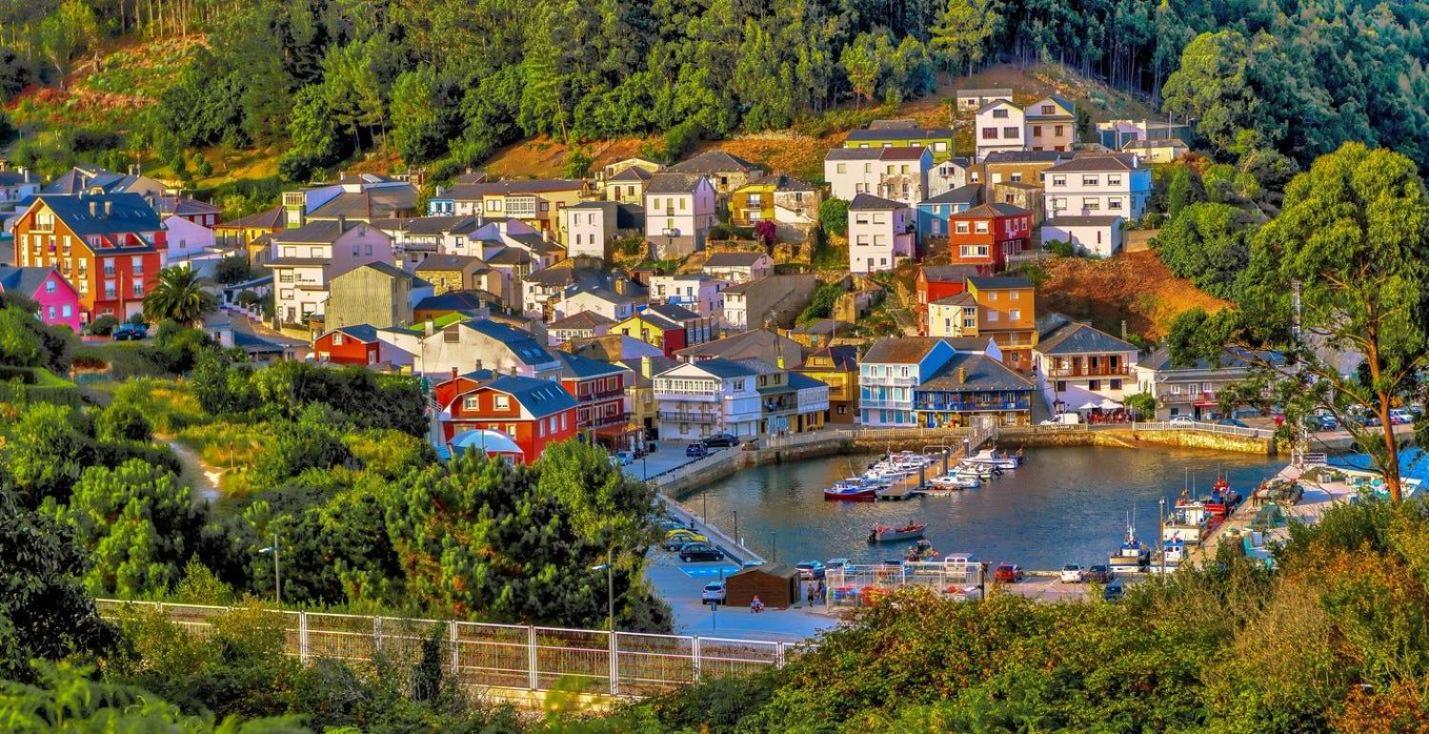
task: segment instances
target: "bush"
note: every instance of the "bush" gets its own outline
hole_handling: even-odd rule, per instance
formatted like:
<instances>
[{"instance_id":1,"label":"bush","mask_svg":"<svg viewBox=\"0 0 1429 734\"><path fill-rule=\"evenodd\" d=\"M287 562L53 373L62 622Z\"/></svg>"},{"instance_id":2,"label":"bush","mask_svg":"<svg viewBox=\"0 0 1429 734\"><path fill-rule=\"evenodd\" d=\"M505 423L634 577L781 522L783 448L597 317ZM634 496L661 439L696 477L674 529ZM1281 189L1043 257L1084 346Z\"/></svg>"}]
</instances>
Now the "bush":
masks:
<instances>
[{"instance_id":1,"label":"bush","mask_svg":"<svg viewBox=\"0 0 1429 734\"><path fill-rule=\"evenodd\" d=\"M110 336L115 328L119 323L118 319L111 315L106 314L98 317L87 326L86 330L90 335L99 336Z\"/></svg>"},{"instance_id":2,"label":"bush","mask_svg":"<svg viewBox=\"0 0 1429 734\"><path fill-rule=\"evenodd\" d=\"M847 236L848 212L848 202L838 198L830 198L821 203L819 210L819 222L825 231L842 236Z\"/></svg>"},{"instance_id":3,"label":"bush","mask_svg":"<svg viewBox=\"0 0 1429 734\"><path fill-rule=\"evenodd\" d=\"M1075 245L1069 241L1055 240L1051 240L1045 243L1045 248L1052 254L1059 257L1071 257L1077 255L1077 249Z\"/></svg>"}]
</instances>

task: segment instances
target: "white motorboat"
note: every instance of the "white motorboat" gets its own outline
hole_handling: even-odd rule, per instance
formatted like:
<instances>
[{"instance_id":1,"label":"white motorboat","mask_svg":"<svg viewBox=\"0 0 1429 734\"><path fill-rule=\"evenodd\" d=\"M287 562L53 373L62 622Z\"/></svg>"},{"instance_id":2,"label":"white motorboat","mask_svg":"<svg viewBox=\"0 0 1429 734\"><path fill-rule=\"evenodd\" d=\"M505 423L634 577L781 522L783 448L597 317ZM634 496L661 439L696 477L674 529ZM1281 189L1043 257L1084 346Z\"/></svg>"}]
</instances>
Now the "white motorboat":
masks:
<instances>
[{"instance_id":1,"label":"white motorboat","mask_svg":"<svg viewBox=\"0 0 1429 734\"><path fill-rule=\"evenodd\" d=\"M971 476L962 476L955 473L951 473L930 479L929 483L934 489L949 490L976 489L982 484L979 478Z\"/></svg>"},{"instance_id":2,"label":"white motorboat","mask_svg":"<svg viewBox=\"0 0 1429 734\"><path fill-rule=\"evenodd\" d=\"M993 449L984 449L973 456L966 458L964 462L987 465L1006 470L1016 469L1022 462L1021 453L1011 454Z\"/></svg>"}]
</instances>

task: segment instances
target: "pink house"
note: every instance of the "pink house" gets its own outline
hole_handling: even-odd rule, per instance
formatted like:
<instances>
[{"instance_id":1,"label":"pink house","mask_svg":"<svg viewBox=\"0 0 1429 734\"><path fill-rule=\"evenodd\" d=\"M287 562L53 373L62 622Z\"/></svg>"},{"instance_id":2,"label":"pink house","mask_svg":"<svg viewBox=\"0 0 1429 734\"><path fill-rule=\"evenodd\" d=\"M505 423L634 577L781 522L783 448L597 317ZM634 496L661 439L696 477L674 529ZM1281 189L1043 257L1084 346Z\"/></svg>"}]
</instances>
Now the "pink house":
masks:
<instances>
[{"instance_id":1,"label":"pink house","mask_svg":"<svg viewBox=\"0 0 1429 734\"><path fill-rule=\"evenodd\" d=\"M38 303L37 316L46 324L68 326L78 334L81 326L79 293L52 267L13 267L0 265L0 293L17 293Z\"/></svg>"}]
</instances>

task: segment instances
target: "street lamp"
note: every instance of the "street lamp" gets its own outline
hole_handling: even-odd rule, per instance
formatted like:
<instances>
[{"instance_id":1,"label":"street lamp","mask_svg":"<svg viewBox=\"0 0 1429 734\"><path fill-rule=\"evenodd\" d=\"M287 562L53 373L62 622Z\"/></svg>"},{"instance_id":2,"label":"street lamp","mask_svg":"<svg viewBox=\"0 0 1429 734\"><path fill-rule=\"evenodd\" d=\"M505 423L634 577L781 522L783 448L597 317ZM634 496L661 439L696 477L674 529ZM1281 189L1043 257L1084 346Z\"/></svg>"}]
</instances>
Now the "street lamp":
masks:
<instances>
[{"instance_id":1,"label":"street lamp","mask_svg":"<svg viewBox=\"0 0 1429 734\"><path fill-rule=\"evenodd\" d=\"M733 529L734 539L736 543L742 545L738 531L738 511L733 509Z\"/></svg>"},{"instance_id":2,"label":"street lamp","mask_svg":"<svg viewBox=\"0 0 1429 734\"><path fill-rule=\"evenodd\" d=\"M592 566L589 570L597 572L602 571L606 572L608 583L608 625L611 632L615 632L613 617L613 549L607 549L607 563Z\"/></svg>"},{"instance_id":3,"label":"street lamp","mask_svg":"<svg viewBox=\"0 0 1429 734\"><path fill-rule=\"evenodd\" d=\"M274 567L275 591L275 603L280 607L282 603L281 598L280 558L279 540L276 533L273 534L273 545L259 549L259 554L269 554L273 555Z\"/></svg>"}]
</instances>

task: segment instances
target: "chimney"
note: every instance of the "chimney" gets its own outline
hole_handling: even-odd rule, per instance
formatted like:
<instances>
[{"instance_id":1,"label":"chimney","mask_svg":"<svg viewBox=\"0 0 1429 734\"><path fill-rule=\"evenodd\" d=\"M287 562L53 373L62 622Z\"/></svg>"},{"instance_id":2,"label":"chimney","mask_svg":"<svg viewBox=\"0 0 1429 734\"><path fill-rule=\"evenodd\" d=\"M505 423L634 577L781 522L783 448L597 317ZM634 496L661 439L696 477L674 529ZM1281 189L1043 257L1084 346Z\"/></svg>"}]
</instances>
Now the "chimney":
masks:
<instances>
[{"instance_id":1,"label":"chimney","mask_svg":"<svg viewBox=\"0 0 1429 734\"><path fill-rule=\"evenodd\" d=\"M339 229L340 233L346 231L346 223L347 225L345 214L339 214L337 218L337 222Z\"/></svg>"},{"instance_id":2,"label":"chimney","mask_svg":"<svg viewBox=\"0 0 1429 734\"><path fill-rule=\"evenodd\" d=\"M956 373L957 383L961 385L966 383L966 371L964 367L958 367Z\"/></svg>"},{"instance_id":3,"label":"chimney","mask_svg":"<svg viewBox=\"0 0 1429 734\"><path fill-rule=\"evenodd\" d=\"M435 331L434 320L429 319L424 322L424 330L425 336L429 337L433 335Z\"/></svg>"},{"instance_id":4,"label":"chimney","mask_svg":"<svg viewBox=\"0 0 1429 734\"><path fill-rule=\"evenodd\" d=\"M453 379L457 378L458 374L457 369L454 365L450 368L451 378Z\"/></svg>"},{"instance_id":5,"label":"chimney","mask_svg":"<svg viewBox=\"0 0 1429 734\"><path fill-rule=\"evenodd\" d=\"M652 360L650 356L646 355L640 358L641 369L640 369L642 376L648 378L652 377Z\"/></svg>"}]
</instances>

